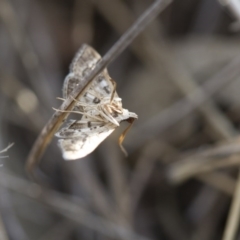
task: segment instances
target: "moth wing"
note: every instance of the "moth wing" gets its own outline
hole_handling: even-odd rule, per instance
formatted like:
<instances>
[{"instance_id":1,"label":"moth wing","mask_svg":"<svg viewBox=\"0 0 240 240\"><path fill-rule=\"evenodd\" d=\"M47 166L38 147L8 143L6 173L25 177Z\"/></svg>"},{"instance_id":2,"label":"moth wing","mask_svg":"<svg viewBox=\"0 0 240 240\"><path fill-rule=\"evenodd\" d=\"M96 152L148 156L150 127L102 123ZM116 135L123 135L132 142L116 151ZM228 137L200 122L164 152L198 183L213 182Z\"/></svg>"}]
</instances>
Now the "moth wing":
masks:
<instances>
[{"instance_id":1,"label":"moth wing","mask_svg":"<svg viewBox=\"0 0 240 240\"><path fill-rule=\"evenodd\" d=\"M101 57L93 48L86 44L84 44L79 50L75 56L70 66L70 73L66 77L64 81L63 90L63 98L67 98L74 89L80 84L84 77L90 73L96 66L96 65L101 59ZM111 97L112 93L114 89L114 85L108 73L107 69L104 69L99 75L95 77L90 86L79 100L80 102L87 103L99 103L95 100L100 99L104 97ZM114 97L118 97L116 93Z\"/></svg>"},{"instance_id":2,"label":"moth wing","mask_svg":"<svg viewBox=\"0 0 240 240\"><path fill-rule=\"evenodd\" d=\"M106 123L98 121L94 121L96 120L90 118L86 118L84 115L81 120L69 120L66 126L62 128L57 132L55 134L56 137L67 139L68 138L75 138L93 131L94 129L97 133L97 131L102 131L102 128Z\"/></svg>"},{"instance_id":3,"label":"moth wing","mask_svg":"<svg viewBox=\"0 0 240 240\"><path fill-rule=\"evenodd\" d=\"M65 133L68 132L67 133L64 139L62 135L60 137L63 139L59 139L59 145L62 151L63 158L66 160L74 160L85 157L86 156L96 149L101 142L105 139L114 131L116 127L113 124L109 123L102 126L101 127L102 123L99 122L99 127L90 127L82 128L80 134L76 133L74 133L70 127Z\"/></svg>"}]
</instances>

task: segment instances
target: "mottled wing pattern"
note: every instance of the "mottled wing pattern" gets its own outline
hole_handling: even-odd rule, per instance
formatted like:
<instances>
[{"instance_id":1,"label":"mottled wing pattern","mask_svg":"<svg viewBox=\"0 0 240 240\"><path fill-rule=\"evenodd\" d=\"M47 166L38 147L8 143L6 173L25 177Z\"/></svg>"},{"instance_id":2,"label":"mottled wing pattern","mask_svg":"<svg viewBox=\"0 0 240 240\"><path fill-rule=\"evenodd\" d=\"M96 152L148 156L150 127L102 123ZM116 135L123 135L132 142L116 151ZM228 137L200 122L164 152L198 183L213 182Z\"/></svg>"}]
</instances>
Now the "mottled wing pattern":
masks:
<instances>
[{"instance_id":1,"label":"mottled wing pattern","mask_svg":"<svg viewBox=\"0 0 240 240\"><path fill-rule=\"evenodd\" d=\"M59 145L62 150L63 158L67 160L73 160L84 157L96 149L101 142L106 138L114 131L116 127L112 123L108 123L93 121L89 121L89 119L85 119L83 120L70 120L70 121L67 127L61 129L56 135L58 137L63 138L59 140Z\"/></svg>"},{"instance_id":2,"label":"mottled wing pattern","mask_svg":"<svg viewBox=\"0 0 240 240\"><path fill-rule=\"evenodd\" d=\"M101 57L93 48L86 44L84 44L79 50L75 56L71 64L70 69L70 73L66 77L64 82L63 91L63 98L67 98L72 91L81 83L82 79L92 71L95 67L98 62L101 58ZM77 100L83 103L88 103L95 104L99 103L100 99L104 97L111 97L112 92L114 88L112 81L108 74L107 69L104 69L103 72L98 75L92 82L90 88L86 90L83 96ZM118 97L116 92L114 97Z\"/></svg>"},{"instance_id":3,"label":"mottled wing pattern","mask_svg":"<svg viewBox=\"0 0 240 240\"><path fill-rule=\"evenodd\" d=\"M84 77L86 74L95 68L96 64L101 58L101 57L98 53L91 51L91 49L88 45L84 44L79 50L76 54L70 66L70 71L68 75L66 76L63 87L63 97L66 98L68 97L70 93L74 90Z\"/></svg>"}]
</instances>

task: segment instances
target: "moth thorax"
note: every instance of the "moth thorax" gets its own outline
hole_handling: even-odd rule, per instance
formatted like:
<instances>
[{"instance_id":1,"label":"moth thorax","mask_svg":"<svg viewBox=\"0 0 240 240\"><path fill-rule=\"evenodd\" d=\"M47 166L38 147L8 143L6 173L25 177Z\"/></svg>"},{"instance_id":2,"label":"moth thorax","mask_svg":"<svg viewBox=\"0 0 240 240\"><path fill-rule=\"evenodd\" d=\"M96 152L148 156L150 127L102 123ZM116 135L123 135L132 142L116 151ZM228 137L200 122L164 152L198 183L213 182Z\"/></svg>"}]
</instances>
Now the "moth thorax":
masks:
<instances>
[{"instance_id":1,"label":"moth thorax","mask_svg":"<svg viewBox=\"0 0 240 240\"><path fill-rule=\"evenodd\" d=\"M122 113L122 107L119 108L119 106L109 105L105 105L105 108L110 115L115 118L116 117L120 114Z\"/></svg>"}]
</instances>

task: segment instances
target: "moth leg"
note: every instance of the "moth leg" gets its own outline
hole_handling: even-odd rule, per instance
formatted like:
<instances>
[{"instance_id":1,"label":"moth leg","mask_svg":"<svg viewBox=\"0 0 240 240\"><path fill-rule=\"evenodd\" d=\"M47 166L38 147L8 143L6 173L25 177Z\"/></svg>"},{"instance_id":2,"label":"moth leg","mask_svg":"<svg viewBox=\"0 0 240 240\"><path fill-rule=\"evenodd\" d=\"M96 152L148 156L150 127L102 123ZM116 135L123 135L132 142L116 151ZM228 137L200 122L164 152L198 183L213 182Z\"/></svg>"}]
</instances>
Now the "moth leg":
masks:
<instances>
[{"instance_id":1,"label":"moth leg","mask_svg":"<svg viewBox=\"0 0 240 240\"><path fill-rule=\"evenodd\" d=\"M117 120L114 119L108 111L106 111L106 110L103 106L101 113L100 111L100 115L106 119L106 120L111 122L112 123L117 126L119 126L119 122L118 124Z\"/></svg>"},{"instance_id":2,"label":"moth leg","mask_svg":"<svg viewBox=\"0 0 240 240\"><path fill-rule=\"evenodd\" d=\"M130 118L127 120L130 124L129 125L123 132L119 138L119 141L118 142L121 149L125 156L127 157L128 155L127 151L125 149L122 144L128 131L129 131L132 126L135 119L134 118Z\"/></svg>"},{"instance_id":3,"label":"moth leg","mask_svg":"<svg viewBox=\"0 0 240 240\"><path fill-rule=\"evenodd\" d=\"M110 102L111 104L114 97L116 90L117 84L114 80L110 78L110 82L111 81L113 85L113 89L110 100Z\"/></svg>"},{"instance_id":4,"label":"moth leg","mask_svg":"<svg viewBox=\"0 0 240 240\"><path fill-rule=\"evenodd\" d=\"M83 103L72 97L72 100L79 104L79 105L84 106L88 106L88 104L84 103ZM55 99L59 100L64 101L67 99L58 97ZM71 96L70 95L70 97L71 97Z\"/></svg>"},{"instance_id":5,"label":"moth leg","mask_svg":"<svg viewBox=\"0 0 240 240\"><path fill-rule=\"evenodd\" d=\"M58 97L56 99L58 100L65 101L66 99Z\"/></svg>"}]
</instances>

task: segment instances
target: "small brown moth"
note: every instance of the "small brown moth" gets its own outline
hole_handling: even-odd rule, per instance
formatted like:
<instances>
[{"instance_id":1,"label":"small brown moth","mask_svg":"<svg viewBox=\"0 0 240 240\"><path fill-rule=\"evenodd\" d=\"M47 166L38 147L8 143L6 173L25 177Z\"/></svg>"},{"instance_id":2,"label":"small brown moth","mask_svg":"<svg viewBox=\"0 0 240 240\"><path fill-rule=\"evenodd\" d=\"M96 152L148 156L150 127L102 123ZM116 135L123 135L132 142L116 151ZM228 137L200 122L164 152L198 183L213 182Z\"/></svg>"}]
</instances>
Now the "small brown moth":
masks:
<instances>
[{"instance_id":1,"label":"small brown moth","mask_svg":"<svg viewBox=\"0 0 240 240\"><path fill-rule=\"evenodd\" d=\"M79 99L75 100L76 102L73 112L82 114L81 120L69 120L68 124L57 132L55 135L60 138L59 141L59 145L62 151L63 157L66 160L74 160L84 157L89 154L106 138L119 126L120 122L125 121L133 122L133 120L139 118L136 114L122 108L122 102L116 91L116 83L112 80L108 74L107 69L104 69L92 82L90 87L85 91ZM85 44L79 49L70 67L70 73L66 76L63 87L63 98L66 99L84 77L92 71L101 57L93 48ZM119 139L120 147L124 150L121 144L127 131L131 127L129 126L124 132Z\"/></svg>"}]
</instances>

